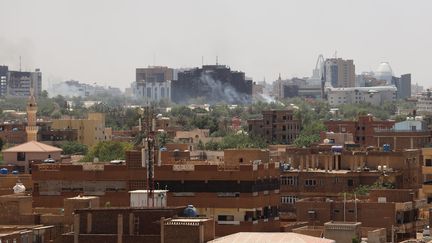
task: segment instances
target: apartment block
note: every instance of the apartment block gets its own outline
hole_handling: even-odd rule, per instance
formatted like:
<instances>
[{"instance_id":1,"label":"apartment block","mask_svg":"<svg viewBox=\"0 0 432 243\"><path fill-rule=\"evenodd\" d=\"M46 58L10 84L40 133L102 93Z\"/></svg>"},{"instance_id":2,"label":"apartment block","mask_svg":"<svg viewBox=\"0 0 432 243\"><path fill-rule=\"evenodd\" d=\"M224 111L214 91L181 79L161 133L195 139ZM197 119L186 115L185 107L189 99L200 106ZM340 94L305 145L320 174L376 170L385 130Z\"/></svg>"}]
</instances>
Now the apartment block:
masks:
<instances>
[{"instance_id":1,"label":"apartment block","mask_svg":"<svg viewBox=\"0 0 432 243\"><path fill-rule=\"evenodd\" d=\"M294 110L290 109L284 110L267 110L262 112L263 119L251 119L247 121L249 133L263 138L269 143L274 143L291 144L299 136L301 125L301 121L294 117Z\"/></svg>"},{"instance_id":2,"label":"apartment block","mask_svg":"<svg viewBox=\"0 0 432 243\"><path fill-rule=\"evenodd\" d=\"M112 138L112 133L111 128L105 127L105 114L101 113L89 113L87 119L72 119L74 118L66 119L57 119L52 121L52 129L73 129L77 130L78 134L78 142L86 145L90 147L96 144L101 141L110 141Z\"/></svg>"},{"instance_id":3,"label":"apartment block","mask_svg":"<svg viewBox=\"0 0 432 243\"><path fill-rule=\"evenodd\" d=\"M311 225L325 225L328 221L345 222L361 222L362 227L385 228L387 233L387 241L391 241L392 231L395 233L395 240L398 242L404 239L415 237L417 231L422 230L427 221L419 216L419 210L425 207L425 200L416 199L417 194L415 190L409 190L391 189L389 190L371 190L369 196L361 199L350 196L345 199L341 197L337 199L330 199L322 197L307 198L297 201L296 206L297 221L307 221Z\"/></svg>"},{"instance_id":4,"label":"apartment block","mask_svg":"<svg viewBox=\"0 0 432 243\"><path fill-rule=\"evenodd\" d=\"M177 206L194 205L202 216L216 218L216 235L223 235L244 231L279 231L279 215L278 211L279 199L279 163L257 161L250 163L244 158L245 163L239 163L237 157L232 155L237 164L210 163L206 161L179 161L173 164L162 164L155 167L155 188L168 189L167 206ZM146 189L146 168L142 168L141 151L129 151L126 155L126 164L117 165L100 163L96 164L37 164L33 170L34 192L33 190L34 204L39 207L61 207L63 199L81 194L85 196L99 196L102 205L108 203L113 206L129 206L128 191Z\"/></svg>"}]
</instances>

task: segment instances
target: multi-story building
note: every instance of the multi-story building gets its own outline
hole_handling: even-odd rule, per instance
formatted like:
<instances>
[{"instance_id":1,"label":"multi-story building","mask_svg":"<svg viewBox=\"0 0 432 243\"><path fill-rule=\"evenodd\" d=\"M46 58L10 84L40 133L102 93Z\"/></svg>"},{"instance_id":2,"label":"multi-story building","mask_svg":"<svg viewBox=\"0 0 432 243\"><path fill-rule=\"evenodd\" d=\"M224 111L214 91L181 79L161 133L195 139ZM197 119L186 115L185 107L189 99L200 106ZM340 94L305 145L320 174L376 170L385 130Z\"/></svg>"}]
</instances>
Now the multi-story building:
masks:
<instances>
[{"instance_id":1,"label":"multi-story building","mask_svg":"<svg viewBox=\"0 0 432 243\"><path fill-rule=\"evenodd\" d=\"M394 152L369 151L361 150L345 151L347 150L333 151L325 147L317 147L309 149L287 148L284 155L279 155L279 161L285 161L281 166L281 176L280 185L281 204L280 211L283 212L282 216L288 218L295 210L297 200L309 197L318 197L337 198L341 192L351 193L361 185L385 185L392 188L407 189L418 189L422 186L421 175L421 154L420 150L410 150Z\"/></svg>"},{"instance_id":2,"label":"multi-story building","mask_svg":"<svg viewBox=\"0 0 432 243\"><path fill-rule=\"evenodd\" d=\"M206 102L211 103L224 102L233 104L240 103L248 103L252 101L252 94L253 84L252 80L247 80L244 72L236 71L232 71L228 66L222 65L203 65L202 68L198 68L192 69L178 73L178 79L172 82L172 100L177 103L186 103L191 99L202 97Z\"/></svg>"},{"instance_id":3,"label":"multi-story building","mask_svg":"<svg viewBox=\"0 0 432 243\"><path fill-rule=\"evenodd\" d=\"M137 97L144 99L145 103L149 104L163 100L167 101L171 101L171 81L164 81L160 82L156 81L147 81L143 82L136 82L132 83L131 87L134 95Z\"/></svg>"},{"instance_id":4,"label":"multi-story building","mask_svg":"<svg viewBox=\"0 0 432 243\"><path fill-rule=\"evenodd\" d=\"M432 114L432 94L431 90L428 89L426 92L422 92L418 97L416 107L418 114L424 115L428 115Z\"/></svg>"},{"instance_id":5,"label":"multi-story building","mask_svg":"<svg viewBox=\"0 0 432 243\"><path fill-rule=\"evenodd\" d=\"M403 99L410 98L411 96L411 74L404 74L400 76L402 77L392 77L392 84L396 86L397 90L397 98L399 99Z\"/></svg>"},{"instance_id":6,"label":"multi-story building","mask_svg":"<svg viewBox=\"0 0 432 243\"><path fill-rule=\"evenodd\" d=\"M310 225L319 226L325 224L330 221L335 222L361 222L362 227L385 228L387 233L387 241L391 241L396 240L396 242L415 237L417 232L423 229L427 222L423 218L421 220L419 210L425 207L425 200L416 199L417 191L408 189L404 190L396 189L388 190L371 190L368 198L355 198L349 195L346 200L340 197L336 199L330 199L323 197L307 198L297 201L296 206L297 221L308 221Z\"/></svg>"},{"instance_id":7,"label":"multi-story building","mask_svg":"<svg viewBox=\"0 0 432 243\"><path fill-rule=\"evenodd\" d=\"M173 80L173 69L171 68L166 67L162 66L150 66L146 68L136 68L136 82L164 82Z\"/></svg>"},{"instance_id":8,"label":"multi-story building","mask_svg":"<svg viewBox=\"0 0 432 243\"><path fill-rule=\"evenodd\" d=\"M396 123L392 120L380 121L376 120L370 115L366 116L360 116L357 121L350 121L332 120L324 122L329 132L351 134L353 134L354 142L363 146L383 147L385 145L389 145L389 149L394 150L419 149L431 143L432 134L421 117L408 117L408 120Z\"/></svg>"},{"instance_id":9,"label":"multi-story building","mask_svg":"<svg viewBox=\"0 0 432 243\"><path fill-rule=\"evenodd\" d=\"M230 164L218 163L211 163L207 161L179 161L173 164L162 163L154 167L155 177L155 188L168 189L167 206L182 206L191 204L196 207L200 215L216 218L216 235L223 235L243 231L279 231L278 209L279 201L279 163L265 162L264 159L250 163L250 159L244 157L242 163L235 153L231 152L229 156ZM146 188L146 168L142 168L141 151L129 151L126 155L126 164L117 165L100 163L94 164L37 164L33 170L34 191L33 193L35 206L50 207L60 207L64 198L70 197L80 193L84 195L99 195L102 204L108 203L113 206L129 206L128 191ZM239 151L240 155L247 152Z\"/></svg>"},{"instance_id":10,"label":"multi-story building","mask_svg":"<svg viewBox=\"0 0 432 243\"><path fill-rule=\"evenodd\" d=\"M6 90L7 88L6 95L10 96L21 97L29 97L32 89L34 90L34 94L37 98L41 94L42 88L42 74L38 68L34 72L14 71L8 71L7 76L6 83L7 81Z\"/></svg>"},{"instance_id":11,"label":"multi-story building","mask_svg":"<svg viewBox=\"0 0 432 243\"><path fill-rule=\"evenodd\" d=\"M86 145L90 147L101 141L110 141L112 137L112 133L111 128L105 127L105 114L101 113L89 113L87 119L58 119L52 120L52 129L73 129L77 130L78 134L78 142Z\"/></svg>"},{"instance_id":12,"label":"multi-story building","mask_svg":"<svg viewBox=\"0 0 432 243\"><path fill-rule=\"evenodd\" d=\"M251 119L247 121L248 125L248 129L249 133L259 136L265 139L268 143L272 142L276 142L284 144L290 144L299 136L300 130L301 122L294 117L294 110L290 109L284 110L267 110L262 112L263 118L261 119Z\"/></svg>"},{"instance_id":13,"label":"multi-story building","mask_svg":"<svg viewBox=\"0 0 432 243\"><path fill-rule=\"evenodd\" d=\"M422 191L426 199L428 204L432 204L432 148L422 148L422 154L423 158L422 165L423 182Z\"/></svg>"},{"instance_id":14,"label":"multi-story building","mask_svg":"<svg viewBox=\"0 0 432 243\"><path fill-rule=\"evenodd\" d=\"M7 95L7 86L8 66L0 66L0 97L3 97Z\"/></svg>"},{"instance_id":15,"label":"multi-story building","mask_svg":"<svg viewBox=\"0 0 432 243\"><path fill-rule=\"evenodd\" d=\"M325 121L324 123L328 131L336 133L351 133L354 138L354 142L366 146L375 146L376 144L374 137L376 129L377 130L392 129L395 123L395 121L388 120L384 121L379 121L375 119L370 115L365 116L360 116L357 121L349 121L333 120Z\"/></svg>"},{"instance_id":16,"label":"multi-story building","mask_svg":"<svg viewBox=\"0 0 432 243\"><path fill-rule=\"evenodd\" d=\"M341 58L331 58L325 60L324 65L324 80L327 87L333 87L337 88L342 87L355 87L355 66L352 60L345 60Z\"/></svg>"},{"instance_id":17,"label":"multi-story building","mask_svg":"<svg viewBox=\"0 0 432 243\"><path fill-rule=\"evenodd\" d=\"M395 123L394 127L390 129L385 129L379 128L375 129L375 133L373 135L375 142L376 143L371 146L382 147L386 144L390 146L390 148L394 150L415 149L420 149L427 146L431 144L432 132L428 128L426 123L423 118L418 116L419 117L408 117L406 121Z\"/></svg>"},{"instance_id":18,"label":"multi-story building","mask_svg":"<svg viewBox=\"0 0 432 243\"><path fill-rule=\"evenodd\" d=\"M353 104L368 103L377 106L384 104L386 102L391 102L396 101L397 95L397 88L394 86L375 86L373 87L339 87L341 88L327 87L325 88L325 92L327 96L328 103L332 106L338 106L346 104Z\"/></svg>"}]
</instances>

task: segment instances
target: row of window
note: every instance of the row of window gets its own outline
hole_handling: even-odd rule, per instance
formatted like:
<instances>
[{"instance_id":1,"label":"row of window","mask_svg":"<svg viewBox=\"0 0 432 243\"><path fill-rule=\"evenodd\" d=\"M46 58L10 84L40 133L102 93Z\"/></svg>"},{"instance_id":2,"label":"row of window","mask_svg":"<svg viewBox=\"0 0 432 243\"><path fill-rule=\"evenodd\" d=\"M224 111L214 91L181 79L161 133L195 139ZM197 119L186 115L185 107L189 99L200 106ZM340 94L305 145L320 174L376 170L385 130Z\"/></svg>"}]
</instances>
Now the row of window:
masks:
<instances>
[{"instance_id":1,"label":"row of window","mask_svg":"<svg viewBox=\"0 0 432 243\"><path fill-rule=\"evenodd\" d=\"M295 204L295 203L298 199L298 197L296 196L281 196L281 203L284 204Z\"/></svg>"},{"instance_id":2,"label":"row of window","mask_svg":"<svg viewBox=\"0 0 432 243\"><path fill-rule=\"evenodd\" d=\"M282 176L280 179L280 184L282 185L286 185L297 186L298 184L298 177L296 176ZM316 179L308 179L304 180L304 186L308 186L312 187L317 185L318 184ZM347 186L351 186L350 187L354 186L354 182L353 179L348 179L347 182ZM340 181L338 177L335 177L334 179L334 183L340 183ZM320 185L324 185L323 180L320 180Z\"/></svg>"}]
</instances>

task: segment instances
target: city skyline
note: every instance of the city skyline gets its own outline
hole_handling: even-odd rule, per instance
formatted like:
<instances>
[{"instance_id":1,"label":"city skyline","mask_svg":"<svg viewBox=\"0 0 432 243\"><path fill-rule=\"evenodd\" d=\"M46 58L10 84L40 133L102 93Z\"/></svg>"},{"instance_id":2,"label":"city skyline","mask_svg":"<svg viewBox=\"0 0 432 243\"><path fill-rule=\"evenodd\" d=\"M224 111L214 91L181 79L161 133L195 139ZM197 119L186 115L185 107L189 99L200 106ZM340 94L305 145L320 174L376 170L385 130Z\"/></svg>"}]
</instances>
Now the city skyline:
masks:
<instances>
[{"instance_id":1,"label":"city skyline","mask_svg":"<svg viewBox=\"0 0 432 243\"><path fill-rule=\"evenodd\" d=\"M432 20L427 11L432 4L424 0L413 4L402 1L366 1L351 3L340 1L325 2L309 1L274 2L270 4L259 3L219 1L211 5L197 1L167 2L161 3L130 1L125 4L111 1L95 2L42 1L37 3L18 1L2 3L6 11L0 17L0 26L3 31L0 35L0 63L18 71L20 55L23 70L41 69L44 74L45 88L50 83L73 79L86 83L95 83L125 88L134 80L135 68L158 65L176 68L201 66L203 58L205 64L214 64L218 56L219 63L229 65L232 69L243 71L255 81L275 81L279 73L284 77L298 77L311 76L318 55L323 53L325 57L333 57L336 50L338 58L353 59L356 66L356 73L375 70L382 61L388 61L396 74L412 73L412 82L429 87L432 79L427 67L428 59L432 52L428 45L432 39Z\"/></svg>"}]
</instances>

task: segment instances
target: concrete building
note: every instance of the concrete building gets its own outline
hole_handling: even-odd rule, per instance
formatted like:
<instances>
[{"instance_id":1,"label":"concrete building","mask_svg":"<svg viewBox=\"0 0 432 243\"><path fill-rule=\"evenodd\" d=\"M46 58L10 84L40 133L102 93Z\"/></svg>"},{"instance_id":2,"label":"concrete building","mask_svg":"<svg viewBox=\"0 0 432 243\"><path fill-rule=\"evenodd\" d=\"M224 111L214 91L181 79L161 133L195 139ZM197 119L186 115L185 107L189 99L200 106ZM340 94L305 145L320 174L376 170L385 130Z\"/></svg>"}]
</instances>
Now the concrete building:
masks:
<instances>
[{"instance_id":1,"label":"concrete building","mask_svg":"<svg viewBox=\"0 0 432 243\"><path fill-rule=\"evenodd\" d=\"M144 100L146 104L150 104L164 100L167 101L171 101L171 81L165 81L161 82L153 81L147 81L143 82L134 82L131 86L134 96L138 98L142 98Z\"/></svg>"},{"instance_id":2,"label":"concrete building","mask_svg":"<svg viewBox=\"0 0 432 243\"><path fill-rule=\"evenodd\" d=\"M109 94L113 96L118 96L122 94L121 89L109 86L105 86L97 85L96 83L92 84L82 83L78 81L73 80L69 80L63 82L57 83L51 87L49 87L49 93L51 97L55 97L55 96L59 95L67 97L89 97L97 95L102 95Z\"/></svg>"},{"instance_id":3,"label":"concrete building","mask_svg":"<svg viewBox=\"0 0 432 243\"><path fill-rule=\"evenodd\" d=\"M422 170L423 180L422 191L426 199L428 204L432 204L432 148L422 148L423 161L422 162Z\"/></svg>"},{"instance_id":4,"label":"concrete building","mask_svg":"<svg viewBox=\"0 0 432 243\"><path fill-rule=\"evenodd\" d=\"M328 87L340 88L341 87L355 87L355 66L352 60L345 60L341 58L331 58L325 60L324 65L324 76L325 86Z\"/></svg>"},{"instance_id":5,"label":"concrete building","mask_svg":"<svg viewBox=\"0 0 432 243\"><path fill-rule=\"evenodd\" d=\"M325 88L325 92L327 95L327 100L331 106L335 107L346 104L355 104L366 103L377 106L384 104L386 102L392 102L396 101L397 97L397 88L394 86L375 86L373 87L343 87L339 88L327 87Z\"/></svg>"},{"instance_id":6,"label":"concrete building","mask_svg":"<svg viewBox=\"0 0 432 243\"><path fill-rule=\"evenodd\" d=\"M281 153L277 157L272 155L275 151L270 151L272 160L283 161L281 164L280 191L281 201L280 210L282 219L295 219L294 213L297 200L308 197L316 197L337 198L341 192L345 192L350 193L361 185L385 184L390 185L394 188L407 189L420 189L422 184L421 177L421 154L420 150L410 150L394 152L370 151L355 149L347 149L339 151L332 151L331 147L319 147L321 146L307 149L293 148L287 148Z\"/></svg>"},{"instance_id":7,"label":"concrete building","mask_svg":"<svg viewBox=\"0 0 432 243\"><path fill-rule=\"evenodd\" d=\"M7 79L8 73L8 66L0 66L0 97L3 97L7 95L8 85Z\"/></svg>"},{"instance_id":8,"label":"concrete building","mask_svg":"<svg viewBox=\"0 0 432 243\"><path fill-rule=\"evenodd\" d=\"M243 231L279 231L278 205L279 201L279 163L257 161L251 164L248 159L243 158L243 163L239 162L239 156L230 151L229 160L234 162L229 164L205 161L180 161L170 164L163 162L155 167L155 187L169 190L167 197L167 207L173 206L194 205L201 216L216 218L216 235L220 236ZM63 199L80 193L84 195L99 195L102 204L108 203L114 207L130 205L128 191L146 189L146 168L142 168L141 151L129 151L126 155L126 164L115 165L111 164L42 164L35 166L33 172L34 190L33 194L35 206L50 207L61 207ZM238 151L239 155L246 151Z\"/></svg>"},{"instance_id":9,"label":"concrete building","mask_svg":"<svg viewBox=\"0 0 432 243\"><path fill-rule=\"evenodd\" d=\"M415 198L415 191L411 190L394 190L371 190L368 198L362 199L355 199L350 197L345 200L340 198L336 200L331 200L324 198L307 198L297 201L296 205L297 217L297 221L307 221L311 225L324 225L324 227L333 227L326 222L333 221L333 226L337 226L337 222L360 222L363 227L369 227L385 228L387 233L387 241L392 241L392 232L394 229L394 237L397 242L415 237L417 231L423 229L427 222L419 217L419 210L425 207L425 202ZM328 229L326 237L333 234ZM341 243L347 241L337 241Z\"/></svg>"},{"instance_id":10,"label":"concrete building","mask_svg":"<svg viewBox=\"0 0 432 243\"><path fill-rule=\"evenodd\" d=\"M267 110L262 112L263 118L261 119L251 119L247 121L249 133L263 138L269 143L275 142L285 144L291 144L299 135L301 122L294 117L294 110L290 109L284 110Z\"/></svg>"},{"instance_id":11,"label":"concrete building","mask_svg":"<svg viewBox=\"0 0 432 243\"><path fill-rule=\"evenodd\" d=\"M166 67L162 66L150 66L146 68L136 68L136 82L164 82L173 80L173 69L171 68Z\"/></svg>"},{"instance_id":12,"label":"concrete building","mask_svg":"<svg viewBox=\"0 0 432 243\"><path fill-rule=\"evenodd\" d=\"M252 80L247 80L244 72L236 71L232 71L228 66L215 64L217 65L204 65L200 68L197 68L177 73L179 79L172 81L172 101L178 103L187 103L192 99L202 97L210 104L221 102L224 102L229 104L250 103L252 99L253 84Z\"/></svg>"},{"instance_id":13,"label":"concrete building","mask_svg":"<svg viewBox=\"0 0 432 243\"><path fill-rule=\"evenodd\" d=\"M29 97L32 89L34 90L34 96L39 97L42 91L42 74L38 68L34 72L12 71L8 70L6 82L7 82L6 88L6 92L7 96L20 97ZM4 90L4 86L0 89Z\"/></svg>"},{"instance_id":14,"label":"concrete building","mask_svg":"<svg viewBox=\"0 0 432 243\"><path fill-rule=\"evenodd\" d=\"M105 114L101 113L89 113L87 119L58 119L52 120L52 129L76 129L78 133L78 142L86 145L90 147L96 144L101 141L110 141L112 138L112 133L111 128L105 127Z\"/></svg>"},{"instance_id":15,"label":"concrete building","mask_svg":"<svg viewBox=\"0 0 432 243\"><path fill-rule=\"evenodd\" d=\"M423 115L428 115L432 114L432 94L431 90L428 89L426 92L422 92L418 97L417 100L416 109L418 114Z\"/></svg>"},{"instance_id":16,"label":"concrete building","mask_svg":"<svg viewBox=\"0 0 432 243\"><path fill-rule=\"evenodd\" d=\"M364 146L375 146L376 144L374 137L376 130L392 129L396 121L381 121L377 120L371 115L366 116L361 116L355 121L349 121L333 120L325 121L324 124L329 132L340 133L348 133L353 134L354 142Z\"/></svg>"},{"instance_id":17,"label":"concrete building","mask_svg":"<svg viewBox=\"0 0 432 243\"><path fill-rule=\"evenodd\" d=\"M374 72L374 76L376 80L381 81L385 81L385 85L389 85L392 84L392 79L394 75L393 71L391 67L388 62L381 62L377 69Z\"/></svg>"},{"instance_id":18,"label":"concrete building","mask_svg":"<svg viewBox=\"0 0 432 243\"><path fill-rule=\"evenodd\" d=\"M397 98L400 99L406 99L411 97L411 74L404 74L400 76L402 77L392 77L392 84L396 86L397 90Z\"/></svg>"},{"instance_id":19,"label":"concrete building","mask_svg":"<svg viewBox=\"0 0 432 243\"><path fill-rule=\"evenodd\" d=\"M60 161L62 149L34 141L31 141L26 143L9 148L2 151L3 155L3 160L8 164L12 164L24 168L22 171L29 172L33 161L43 161L47 159L52 159L56 161Z\"/></svg>"}]
</instances>

